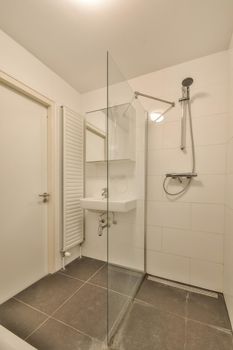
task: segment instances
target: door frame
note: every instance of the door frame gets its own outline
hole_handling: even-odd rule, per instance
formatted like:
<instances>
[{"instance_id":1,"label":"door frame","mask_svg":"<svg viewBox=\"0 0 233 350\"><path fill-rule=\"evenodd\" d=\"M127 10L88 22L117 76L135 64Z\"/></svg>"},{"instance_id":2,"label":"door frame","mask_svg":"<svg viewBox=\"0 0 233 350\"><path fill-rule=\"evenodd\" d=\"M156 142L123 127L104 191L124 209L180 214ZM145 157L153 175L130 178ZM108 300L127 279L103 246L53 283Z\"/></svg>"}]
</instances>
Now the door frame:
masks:
<instances>
[{"instance_id":1,"label":"door frame","mask_svg":"<svg viewBox=\"0 0 233 350\"><path fill-rule=\"evenodd\" d=\"M47 141L48 141L47 155L47 168L48 190L49 195L50 193L50 198L48 202L47 238L47 244L48 248L47 252L48 260L48 272L53 274L56 270L56 247L59 241L59 237L56 236L56 232L59 232L59 162L58 153L56 150L58 143L57 131L58 127L56 120L55 106L55 102L53 101L4 72L0 70L0 82L18 92L26 96L32 100L39 103L47 108L48 116Z\"/></svg>"}]
</instances>

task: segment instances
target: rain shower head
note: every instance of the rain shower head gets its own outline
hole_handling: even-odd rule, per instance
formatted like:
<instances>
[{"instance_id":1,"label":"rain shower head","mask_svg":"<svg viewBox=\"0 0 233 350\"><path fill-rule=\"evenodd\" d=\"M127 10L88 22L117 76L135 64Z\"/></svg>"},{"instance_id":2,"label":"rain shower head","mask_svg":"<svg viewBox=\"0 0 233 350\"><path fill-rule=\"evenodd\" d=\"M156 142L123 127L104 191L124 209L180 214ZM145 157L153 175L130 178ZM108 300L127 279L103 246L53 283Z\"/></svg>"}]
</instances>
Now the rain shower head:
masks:
<instances>
[{"instance_id":1,"label":"rain shower head","mask_svg":"<svg viewBox=\"0 0 233 350\"><path fill-rule=\"evenodd\" d=\"M190 77L187 78L182 81L182 86L187 88L191 86L193 82L193 79Z\"/></svg>"}]
</instances>

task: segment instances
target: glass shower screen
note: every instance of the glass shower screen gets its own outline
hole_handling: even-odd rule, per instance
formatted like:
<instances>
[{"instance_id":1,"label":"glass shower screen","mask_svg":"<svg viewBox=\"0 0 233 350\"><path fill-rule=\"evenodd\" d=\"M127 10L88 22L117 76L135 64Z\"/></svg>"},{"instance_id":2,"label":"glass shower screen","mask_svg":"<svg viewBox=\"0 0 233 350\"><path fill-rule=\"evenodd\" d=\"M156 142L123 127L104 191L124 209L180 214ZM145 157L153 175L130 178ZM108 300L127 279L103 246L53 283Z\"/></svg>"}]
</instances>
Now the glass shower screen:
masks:
<instances>
[{"instance_id":1,"label":"glass shower screen","mask_svg":"<svg viewBox=\"0 0 233 350\"><path fill-rule=\"evenodd\" d=\"M145 190L145 142L146 114L139 101L135 98L133 90L123 76L110 55L108 53L107 58L107 166L108 208L108 228L107 232L108 250L107 254L108 260L108 343L119 342L118 335L123 320L129 311L134 298L145 274L145 222L144 218Z\"/></svg>"}]
</instances>

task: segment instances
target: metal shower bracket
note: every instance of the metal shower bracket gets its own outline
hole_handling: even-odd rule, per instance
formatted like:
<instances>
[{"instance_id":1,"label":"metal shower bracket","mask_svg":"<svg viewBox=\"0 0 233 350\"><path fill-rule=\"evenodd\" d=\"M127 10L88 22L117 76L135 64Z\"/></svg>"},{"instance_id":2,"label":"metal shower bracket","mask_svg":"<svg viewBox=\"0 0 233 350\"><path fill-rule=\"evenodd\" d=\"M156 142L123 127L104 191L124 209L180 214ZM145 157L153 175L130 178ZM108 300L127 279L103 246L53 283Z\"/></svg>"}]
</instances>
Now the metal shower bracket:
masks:
<instances>
[{"instance_id":1,"label":"metal shower bracket","mask_svg":"<svg viewBox=\"0 0 233 350\"><path fill-rule=\"evenodd\" d=\"M165 115L168 111L174 107L175 107L175 102L173 102L159 98L149 95L141 93L142 92L135 91L134 93L136 100L139 96L155 100L163 103L171 105L165 110L165 111L161 113L161 115Z\"/></svg>"}]
</instances>

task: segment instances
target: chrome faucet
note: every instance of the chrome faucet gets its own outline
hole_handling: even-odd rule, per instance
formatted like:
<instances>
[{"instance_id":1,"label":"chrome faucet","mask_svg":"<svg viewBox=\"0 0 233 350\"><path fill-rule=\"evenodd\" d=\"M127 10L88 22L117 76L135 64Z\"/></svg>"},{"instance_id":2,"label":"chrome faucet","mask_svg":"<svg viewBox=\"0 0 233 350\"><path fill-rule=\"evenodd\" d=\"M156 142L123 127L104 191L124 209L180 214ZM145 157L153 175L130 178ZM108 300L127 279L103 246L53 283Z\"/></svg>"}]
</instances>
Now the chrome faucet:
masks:
<instances>
[{"instance_id":1,"label":"chrome faucet","mask_svg":"<svg viewBox=\"0 0 233 350\"><path fill-rule=\"evenodd\" d=\"M108 196L108 189L107 188L103 188L102 191L101 195L102 199L106 199Z\"/></svg>"},{"instance_id":2,"label":"chrome faucet","mask_svg":"<svg viewBox=\"0 0 233 350\"><path fill-rule=\"evenodd\" d=\"M108 218L106 212L104 212L100 214L98 218L99 223L98 228L98 235L101 236L103 235L103 230L108 227L110 227L108 222Z\"/></svg>"}]
</instances>

